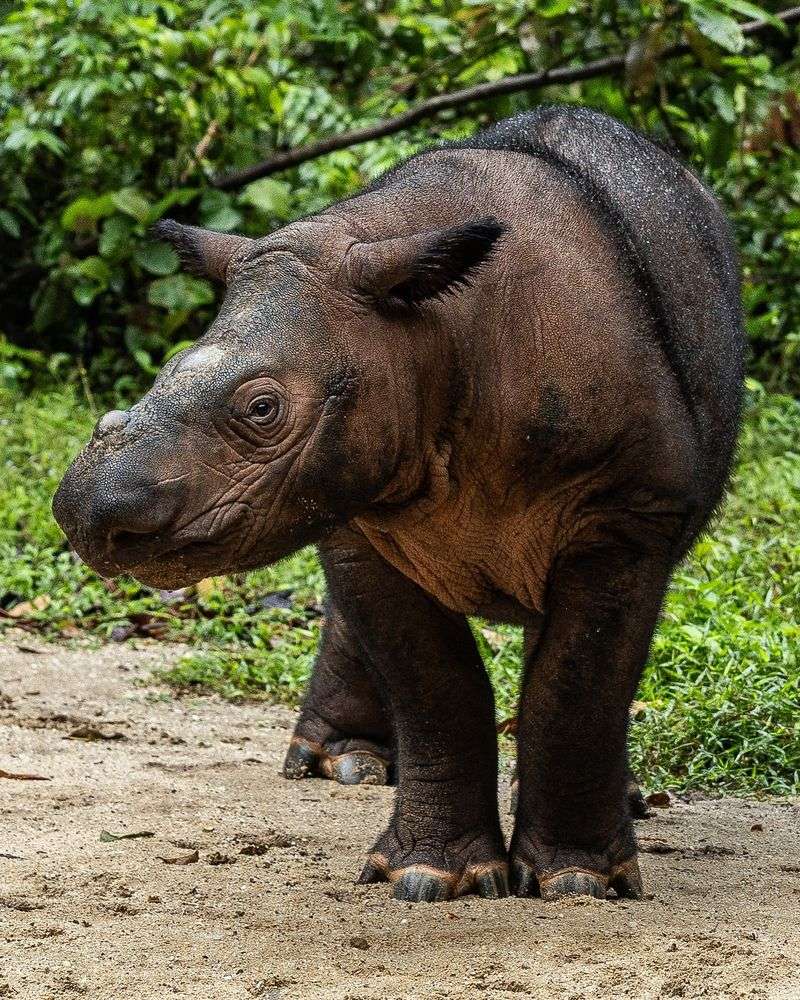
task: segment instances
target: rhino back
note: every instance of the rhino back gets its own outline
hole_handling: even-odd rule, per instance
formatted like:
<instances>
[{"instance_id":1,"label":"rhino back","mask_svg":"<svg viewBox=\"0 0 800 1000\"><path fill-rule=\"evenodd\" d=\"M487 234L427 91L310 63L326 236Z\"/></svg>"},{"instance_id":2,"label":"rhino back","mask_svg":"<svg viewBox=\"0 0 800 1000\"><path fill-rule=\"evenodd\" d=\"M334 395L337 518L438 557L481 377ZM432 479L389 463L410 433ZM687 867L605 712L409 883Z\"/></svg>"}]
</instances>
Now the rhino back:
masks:
<instances>
[{"instance_id":1,"label":"rhino back","mask_svg":"<svg viewBox=\"0 0 800 1000\"><path fill-rule=\"evenodd\" d=\"M741 404L745 341L742 326L738 261L728 222L713 196L676 157L616 120L587 108L557 106L541 108L503 121L472 138L453 145L463 148L512 151L534 155L569 178L602 226L613 235L626 271L634 278L650 315L648 335L656 338L691 418L698 441L705 498L710 508L716 504L723 491L735 444Z\"/></svg>"}]
</instances>

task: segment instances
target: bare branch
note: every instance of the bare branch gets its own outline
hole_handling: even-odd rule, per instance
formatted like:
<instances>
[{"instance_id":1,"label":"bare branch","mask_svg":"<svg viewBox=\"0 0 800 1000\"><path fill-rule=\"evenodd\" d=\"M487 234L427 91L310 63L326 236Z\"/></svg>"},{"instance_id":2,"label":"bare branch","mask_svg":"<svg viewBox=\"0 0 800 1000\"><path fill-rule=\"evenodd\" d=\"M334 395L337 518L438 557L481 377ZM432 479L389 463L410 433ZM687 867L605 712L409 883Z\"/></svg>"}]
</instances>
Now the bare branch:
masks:
<instances>
[{"instance_id":1,"label":"bare branch","mask_svg":"<svg viewBox=\"0 0 800 1000\"><path fill-rule=\"evenodd\" d=\"M517 75L434 96L396 116L306 145L275 154L269 158L248 168L218 177L213 182L216 187L225 190L235 189L255 180L298 165L335 151L394 134L408 128L423 119L451 109L503 95L539 89L545 86L570 83L624 72L626 58L624 54L602 58L580 66L564 67ZM741 25L742 34L750 36L775 25L772 20L757 20ZM688 54L692 51L686 43L679 43L663 49L659 58L663 60ZM800 7L794 7L775 14L774 18L788 25L800 21Z\"/></svg>"}]
</instances>

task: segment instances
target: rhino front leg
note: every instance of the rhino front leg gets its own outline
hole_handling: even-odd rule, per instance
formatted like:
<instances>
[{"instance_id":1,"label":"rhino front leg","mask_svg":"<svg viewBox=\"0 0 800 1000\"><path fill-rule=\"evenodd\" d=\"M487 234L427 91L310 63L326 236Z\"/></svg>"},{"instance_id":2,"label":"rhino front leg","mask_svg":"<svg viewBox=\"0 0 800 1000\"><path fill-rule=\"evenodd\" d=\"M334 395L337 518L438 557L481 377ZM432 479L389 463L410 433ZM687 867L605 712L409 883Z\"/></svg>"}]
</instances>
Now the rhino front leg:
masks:
<instances>
[{"instance_id":1,"label":"rhino front leg","mask_svg":"<svg viewBox=\"0 0 800 1000\"><path fill-rule=\"evenodd\" d=\"M284 764L284 775L291 779L316 776L335 780L343 784L386 784L392 781L394 756L390 716L372 677L362 662L363 656L344 618L333 601L329 599L326 611L326 621L312 675L300 715Z\"/></svg>"},{"instance_id":2,"label":"rhino front leg","mask_svg":"<svg viewBox=\"0 0 800 1000\"><path fill-rule=\"evenodd\" d=\"M497 749L491 688L466 619L447 611L404 576L388 565L359 533L343 531L321 551L331 595L348 622L390 710L394 726L397 751L397 793L393 819L372 850L360 879L363 883L389 881L395 898L414 901L437 901L472 892L491 898L508 895L507 864L497 805Z\"/></svg>"},{"instance_id":3,"label":"rhino front leg","mask_svg":"<svg viewBox=\"0 0 800 1000\"><path fill-rule=\"evenodd\" d=\"M672 546L651 520L638 532L631 524L607 526L610 530L563 554L551 571L547 615L541 639L526 665L518 730L519 799L511 848L513 886L517 895L541 895L545 898L583 894L604 898L609 887L621 895L638 898L643 894L629 803L629 774L626 751L629 709L647 655L672 565Z\"/></svg>"}]
</instances>

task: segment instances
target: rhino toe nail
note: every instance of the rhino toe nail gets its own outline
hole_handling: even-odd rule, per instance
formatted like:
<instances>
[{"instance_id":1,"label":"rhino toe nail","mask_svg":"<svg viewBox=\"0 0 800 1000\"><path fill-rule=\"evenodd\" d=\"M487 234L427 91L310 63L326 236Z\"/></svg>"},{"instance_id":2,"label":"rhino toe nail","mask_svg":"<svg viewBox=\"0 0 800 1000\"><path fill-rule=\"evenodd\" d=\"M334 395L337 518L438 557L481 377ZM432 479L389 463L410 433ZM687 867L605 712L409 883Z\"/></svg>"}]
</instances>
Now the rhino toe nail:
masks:
<instances>
[{"instance_id":1,"label":"rhino toe nail","mask_svg":"<svg viewBox=\"0 0 800 1000\"><path fill-rule=\"evenodd\" d=\"M367 885L385 881L386 876L383 870L375 865L371 861L367 861L363 868L359 877L357 880L357 884Z\"/></svg>"},{"instance_id":2,"label":"rhino toe nail","mask_svg":"<svg viewBox=\"0 0 800 1000\"><path fill-rule=\"evenodd\" d=\"M538 879L532 867L526 863L516 859L513 863L512 874L512 882L515 895L519 897L537 897L540 895Z\"/></svg>"},{"instance_id":3,"label":"rhino toe nail","mask_svg":"<svg viewBox=\"0 0 800 1000\"><path fill-rule=\"evenodd\" d=\"M438 902L446 900L450 895L450 888L446 879L424 872L408 870L394 883L393 898L400 900L415 902Z\"/></svg>"},{"instance_id":4,"label":"rhino toe nail","mask_svg":"<svg viewBox=\"0 0 800 1000\"><path fill-rule=\"evenodd\" d=\"M485 871L476 877L475 884L476 891L479 896L486 899L497 899L509 897L509 884L507 866L503 865Z\"/></svg>"},{"instance_id":5,"label":"rhino toe nail","mask_svg":"<svg viewBox=\"0 0 800 1000\"><path fill-rule=\"evenodd\" d=\"M290 779L300 779L312 776L316 773L316 768L318 756L311 746L304 741L298 740L292 740L285 759L283 769L284 777Z\"/></svg>"},{"instance_id":6,"label":"rhino toe nail","mask_svg":"<svg viewBox=\"0 0 800 1000\"><path fill-rule=\"evenodd\" d=\"M644 889L637 859L634 857L615 868L610 884L621 898L642 899L644 895Z\"/></svg>"},{"instance_id":7,"label":"rhino toe nail","mask_svg":"<svg viewBox=\"0 0 800 1000\"><path fill-rule=\"evenodd\" d=\"M332 765L332 777L338 782L345 785L355 785L359 784L374 785L388 785L388 770L385 762L375 755L367 751L353 751L336 757Z\"/></svg>"},{"instance_id":8,"label":"rhino toe nail","mask_svg":"<svg viewBox=\"0 0 800 1000\"><path fill-rule=\"evenodd\" d=\"M632 781L628 786L627 795L629 810L632 817L638 819L643 819L652 816L653 812L648 805L637 783Z\"/></svg>"},{"instance_id":9,"label":"rhino toe nail","mask_svg":"<svg viewBox=\"0 0 800 1000\"><path fill-rule=\"evenodd\" d=\"M544 900L552 901L567 896L589 896L599 899L606 899L607 882L604 877L586 871L564 871L541 879L541 893Z\"/></svg>"}]
</instances>

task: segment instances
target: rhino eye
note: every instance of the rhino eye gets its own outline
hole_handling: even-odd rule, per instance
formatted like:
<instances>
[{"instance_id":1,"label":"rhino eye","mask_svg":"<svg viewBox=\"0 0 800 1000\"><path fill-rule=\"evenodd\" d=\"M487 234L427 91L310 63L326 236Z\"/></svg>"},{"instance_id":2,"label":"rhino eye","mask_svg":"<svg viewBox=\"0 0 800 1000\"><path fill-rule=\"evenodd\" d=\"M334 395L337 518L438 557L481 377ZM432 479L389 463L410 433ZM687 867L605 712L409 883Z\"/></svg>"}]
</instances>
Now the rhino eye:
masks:
<instances>
[{"instance_id":1,"label":"rhino eye","mask_svg":"<svg viewBox=\"0 0 800 1000\"><path fill-rule=\"evenodd\" d=\"M274 421L278 415L279 411L279 404L277 399L273 396L262 395L253 400L248 407L248 416L252 420L260 425L268 424Z\"/></svg>"}]
</instances>

